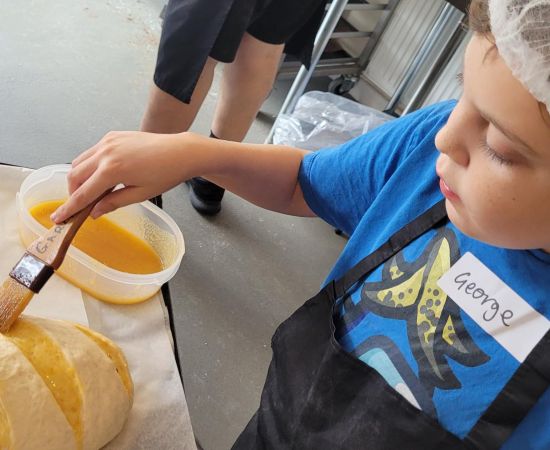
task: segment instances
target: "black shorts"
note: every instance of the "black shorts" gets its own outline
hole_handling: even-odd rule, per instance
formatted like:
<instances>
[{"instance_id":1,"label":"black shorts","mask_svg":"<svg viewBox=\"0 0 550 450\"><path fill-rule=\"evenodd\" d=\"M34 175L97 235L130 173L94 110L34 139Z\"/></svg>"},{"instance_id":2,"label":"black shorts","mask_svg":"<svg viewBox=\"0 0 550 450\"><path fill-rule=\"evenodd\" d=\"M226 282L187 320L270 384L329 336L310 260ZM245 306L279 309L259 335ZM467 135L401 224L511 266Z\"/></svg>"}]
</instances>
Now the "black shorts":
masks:
<instances>
[{"instance_id":1,"label":"black shorts","mask_svg":"<svg viewBox=\"0 0 550 450\"><path fill-rule=\"evenodd\" d=\"M277 45L286 43L300 30L305 27L318 10L320 5L324 5L327 0L235 0L226 18L209 56L220 62L229 63L233 61L244 33L247 32L254 37L263 42Z\"/></svg>"},{"instance_id":2,"label":"black shorts","mask_svg":"<svg viewBox=\"0 0 550 450\"><path fill-rule=\"evenodd\" d=\"M170 0L167 7L158 54L154 78L155 83L159 88L186 103L189 102L196 83L208 56L223 63L233 62L244 34L248 33L259 40L271 44L285 44L285 52L293 55L309 66L315 36L322 19L327 0Z\"/></svg>"}]
</instances>

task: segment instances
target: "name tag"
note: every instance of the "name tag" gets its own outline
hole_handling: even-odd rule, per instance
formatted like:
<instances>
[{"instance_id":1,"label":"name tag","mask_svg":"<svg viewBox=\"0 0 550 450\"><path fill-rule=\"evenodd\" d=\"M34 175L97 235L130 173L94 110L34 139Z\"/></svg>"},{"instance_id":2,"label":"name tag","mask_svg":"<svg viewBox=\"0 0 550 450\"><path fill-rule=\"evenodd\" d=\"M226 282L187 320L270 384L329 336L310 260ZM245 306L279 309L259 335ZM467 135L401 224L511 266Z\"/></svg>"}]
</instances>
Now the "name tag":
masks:
<instances>
[{"instance_id":1,"label":"name tag","mask_svg":"<svg viewBox=\"0 0 550 450\"><path fill-rule=\"evenodd\" d=\"M471 253L466 253L441 277L438 283L442 290L485 331L489 334L520 362L524 361L526 357L550 328L550 321L534 309L522 298L509 287Z\"/></svg>"}]
</instances>

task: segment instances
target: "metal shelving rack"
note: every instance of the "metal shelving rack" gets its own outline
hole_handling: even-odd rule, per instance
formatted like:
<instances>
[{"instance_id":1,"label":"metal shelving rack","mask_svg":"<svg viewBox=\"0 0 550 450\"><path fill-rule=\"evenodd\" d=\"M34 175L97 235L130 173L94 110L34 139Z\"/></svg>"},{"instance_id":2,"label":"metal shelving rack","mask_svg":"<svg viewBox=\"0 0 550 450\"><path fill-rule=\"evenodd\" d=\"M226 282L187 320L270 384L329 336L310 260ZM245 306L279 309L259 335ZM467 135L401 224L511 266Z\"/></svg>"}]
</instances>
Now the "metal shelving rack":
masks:
<instances>
[{"instance_id":1,"label":"metal shelving rack","mask_svg":"<svg viewBox=\"0 0 550 450\"><path fill-rule=\"evenodd\" d=\"M370 4L364 1L333 0L330 4L326 15L316 38L312 58L312 63L309 70L301 66L280 110L279 114L291 114L313 75L343 75L337 82L349 80L350 84L341 91L332 88L331 91L340 94L349 91L359 76L368 65L377 43L399 1L391 0L386 5ZM463 22L468 0L447 0L441 10L432 27L385 108L385 112L395 115L398 104L403 94L417 74L421 66L429 66L428 72L417 87L412 98L404 108L402 114L409 112L417 108L426 97L455 51L466 34ZM321 56L329 40L334 37L343 37L333 32L344 11L352 9L384 10L372 33L368 33L369 40L358 58L340 58L336 60L321 60ZM428 55L441 44L443 45L433 61L428 62ZM290 66L283 63L280 76L286 76L291 73ZM273 139L274 126L265 141L269 144Z\"/></svg>"},{"instance_id":2,"label":"metal shelving rack","mask_svg":"<svg viewBox=\"0 0 550 450\"><path fill-rule=\"evenodd\" d=\"M387 23L398 1L391 1L387 4L370 3L366 0L335 0L327 6L327 14L318 35L325 43L320 50L322 54L329 40L341 38L370 38L359 57L346 56L342 57L332 57L326 58L321 56L314 68L313 75L318 76L343 75L352 75L357 76L364 69L380 35ZM383 11L374 31L361 31L356 29L343 18L342 14L346 11ZM287 79L295 77L299 72L301 65L300 61L285 60L281 65L277 77L281 79Z\"/></svg>"},{"instance_id":3,"label":"metal shelving rack","mask_svg":"<svg viewBox=\"0 0 550 450\"><path fill-rule=\"evenodd\" d=\"M298 62L283 62L278 73L278 78L295 78L279 114L292 112L298 100L303 93L312 76L320 76L341 75L336 84L332 84L332 90L341 94L351 89L369 62L377 42L400 0L389 0L386 4L372 3L366 0L333 0L328 6L326 14L315 39L310 68L306 68ZM358 57L343 57L323 59L321 57L330 39L343 37L362 38L368 37L367 43ZM381 15L373 31L368 32L355 30L347 30L341 31L336 28L341 21L343 12L352 10L381 11ZM271 142L273 134L273 128L266 141Z\"/></svg>"}]
</instances>

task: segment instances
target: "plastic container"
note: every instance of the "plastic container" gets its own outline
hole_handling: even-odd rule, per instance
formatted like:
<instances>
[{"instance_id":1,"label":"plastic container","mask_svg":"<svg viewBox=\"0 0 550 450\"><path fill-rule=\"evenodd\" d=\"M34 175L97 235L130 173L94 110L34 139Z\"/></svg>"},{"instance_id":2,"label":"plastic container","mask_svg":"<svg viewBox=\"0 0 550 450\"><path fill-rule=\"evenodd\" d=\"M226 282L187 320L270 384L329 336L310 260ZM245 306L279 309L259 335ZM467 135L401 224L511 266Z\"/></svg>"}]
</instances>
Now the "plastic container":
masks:
<instances>
[{"instance_id":1,"label":"plastic container","mask_svg":"<svg viewBox=\"0 0 550 450\"><path fill-rule=\"evenodd\" d=\"M108 214L109 219L150 244L160 257L164 268L161 272L149 274L132 274L119 271L106 266L75 247L71 246L62 265L56 273L96 298L110 303L127 304L135 303L148 299L156 293L162 285L173 277L179 268L185 249L182 233L171 217L150 202L144 202L125 207ZM68 195L66 178L70 165L52 165L36 170L24 180L16 197L20 237L25 247L47 230L30 215L29 208L44 201L66 199Z\"/></svg>"}]
</instances>

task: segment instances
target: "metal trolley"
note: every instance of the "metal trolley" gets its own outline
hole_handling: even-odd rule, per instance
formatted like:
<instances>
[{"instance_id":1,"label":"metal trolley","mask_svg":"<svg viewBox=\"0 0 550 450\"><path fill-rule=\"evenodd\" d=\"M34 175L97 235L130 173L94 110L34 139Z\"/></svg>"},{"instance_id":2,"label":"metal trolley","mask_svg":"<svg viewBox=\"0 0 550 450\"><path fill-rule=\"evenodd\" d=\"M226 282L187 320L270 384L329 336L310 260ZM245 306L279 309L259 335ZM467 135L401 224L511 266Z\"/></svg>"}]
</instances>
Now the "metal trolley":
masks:
<instances>
[{"instance_id":1,"label":"metal trolley","mask_svg":"<svg viewBox=\"0 0 550 450\"><path fill-rule=\"evenodd\" d=\"M329 86L329 91L339 94L345 94L351 90L369 63L380 38L400 1L390 0L385 4L374 4L364 0L333 0L328 6L327 12L316 37L312 57L312 62L309 70L295 62L283 62L278 75L281 79L296 76L281 108L278 114L290 114L294 109L299 99L304 92L308 83L313 76L322 76L339 75ZM463 24L464 14L468 0L448 0L442 8L395 91L389 100L384 111L397 116L397 107L405 91L411 88L411 84L422 68L428 66L428 70L413 94L412 98L401 112L406 113L419 107L427 95L466 34ZM353 31L339 31L337 26L344 12L351 10L382 11L373 31L369 32ZM358 57L347 56L323 60L322 55L330 39L342 37L368 37L368 41ZM272 141L274 129L273 127L266 140L267 144Z\"/></svg>"}]
</instances>

